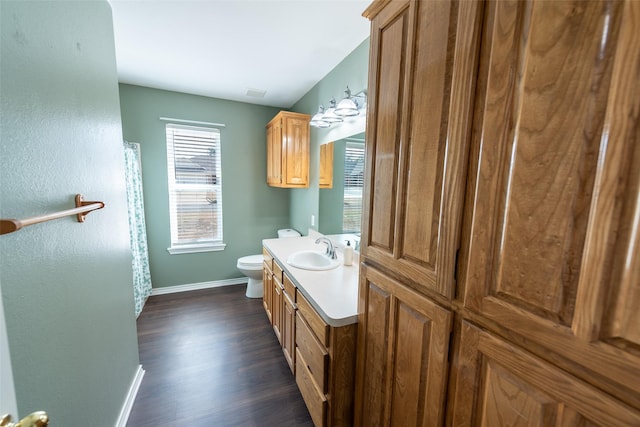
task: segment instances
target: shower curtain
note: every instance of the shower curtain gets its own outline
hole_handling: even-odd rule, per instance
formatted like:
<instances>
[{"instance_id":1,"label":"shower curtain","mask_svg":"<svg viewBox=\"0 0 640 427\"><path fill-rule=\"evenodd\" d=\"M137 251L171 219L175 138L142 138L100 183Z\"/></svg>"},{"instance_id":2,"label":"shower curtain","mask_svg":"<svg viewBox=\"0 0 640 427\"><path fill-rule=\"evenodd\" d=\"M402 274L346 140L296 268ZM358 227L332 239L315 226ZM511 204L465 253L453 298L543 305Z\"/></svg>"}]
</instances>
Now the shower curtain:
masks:
<instances>
[{"instance_id":1,"label":"shower curtain","mask_svg":"<svg viewBox=\"0 0 640 427\"><path fill-rule=\"evenodd\" d=\"M135 309L135 316L138 317L152 289L149 265L144 210L140 156L140 144L124 141L125 171L130 237L132 256L133 278Z\"/></svg>"}]
</instances>

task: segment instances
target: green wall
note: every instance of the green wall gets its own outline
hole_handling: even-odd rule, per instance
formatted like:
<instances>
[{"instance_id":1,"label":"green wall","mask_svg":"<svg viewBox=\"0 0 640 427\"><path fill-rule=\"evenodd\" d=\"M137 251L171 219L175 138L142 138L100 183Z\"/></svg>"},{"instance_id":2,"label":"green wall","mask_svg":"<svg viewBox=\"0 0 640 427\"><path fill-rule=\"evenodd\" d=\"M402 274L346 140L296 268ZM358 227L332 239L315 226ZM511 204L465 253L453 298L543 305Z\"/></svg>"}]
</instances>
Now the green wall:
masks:
<instances>
[{"instance_id":1,"label":"green wall","mask_svg":"<svg viewBox=\"0 0 640 427\"><path fill-rule=\"evenodd\" d=\"M344 95L344 90L348 84L353 94L367 89L368 75L369 39L366 39L350 54L320 81L291 108L292 111L314 115L321 103L327 108L332 95L338 102ZM332 133L336 133L336 129L320 129L311 127L310 165L310 184L308 189L292 189L289 202L289 209L291 226L306 235L309 228L317 230L322 229L322 217L319 206L319 146L321 141L327 141ZM311 226L311 215L316 217L316 226ZM336 140L347 135L342 135L334 139Z\"/></svg>"},{"instance_id":2,"label":"green wall","mask_svg":"<svg viewBox=\"0 0 640 427\"><path fill-rule=\"evenodd\" d=\"M120 84L120 95L123 132L126 140L141 143L144 197L151 275L154 288L238 278L243 276L236 268L236 261L241 256L261 253L261 239L276 237L277 229L289 227L289 190L270 187L266 185L266 124L280 111L275 108L173 92L129 85ZM223 203L223 234L226 245L225 251L172 255L166 251L170 244L170 233L168 203L165 123L159 117L165 117L226 124L221 130Z\"/></svg>"},{"instance_id":3,"label":"green wall","mask_svg":"<svg viewBox=\"0 0 640 427\"><path fill-rule=\"evenodd\" d=\"M70 217L31 226L0 237L0 281L19 413L23 416L35 410L45 410L51 415L51 426L114 426L139 363L133 300L131 259L124 179L122 142L112 18L109 4L105 1L4 1L0 2L1 28L0 103L1 107L0 172L0 215L4 218L27 218L74 207L74 195L81 192L89 200L103 200L106 207L89 215L83 225Z\"/></svg>"}]
</instances>

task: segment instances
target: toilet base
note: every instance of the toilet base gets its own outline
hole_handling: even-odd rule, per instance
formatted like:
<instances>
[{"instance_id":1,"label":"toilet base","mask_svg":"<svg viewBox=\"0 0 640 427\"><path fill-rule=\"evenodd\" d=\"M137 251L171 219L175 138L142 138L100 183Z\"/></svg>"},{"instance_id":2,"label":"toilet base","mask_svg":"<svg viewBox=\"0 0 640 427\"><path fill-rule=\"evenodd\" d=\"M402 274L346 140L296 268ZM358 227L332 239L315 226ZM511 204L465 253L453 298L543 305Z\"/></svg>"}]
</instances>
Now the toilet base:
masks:
<instances>
[{"instance_id":1,"label":"toilet base","mask_svg":"<svg viewBox=\"0 0 640 427\"><path fill-rule=\"evenodd\" d=\"M251 298L262 298L264 293L263 286L263 281L251 278L249 277L246 292L246 297Z\"/></svg>"}]
</instances>

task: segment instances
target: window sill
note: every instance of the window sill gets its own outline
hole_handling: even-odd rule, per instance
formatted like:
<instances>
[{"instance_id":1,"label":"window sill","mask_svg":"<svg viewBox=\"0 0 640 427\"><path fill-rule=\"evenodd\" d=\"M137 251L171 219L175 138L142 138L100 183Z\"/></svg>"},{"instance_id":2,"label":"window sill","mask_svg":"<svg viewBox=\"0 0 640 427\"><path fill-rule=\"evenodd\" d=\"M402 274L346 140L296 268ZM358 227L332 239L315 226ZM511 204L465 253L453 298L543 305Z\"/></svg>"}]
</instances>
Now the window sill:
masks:
<instances>
[{"instance_id":1,"label":"window sill","mask_svg":"<svg viewBox=\"0 0 640 427\"><path fill-rule=\"evenodd\" d=\"M200 244L184 245L167 248L167 250L171 255L191 253L209 252L216 251L220 251L225 250L226 244L222 243L207 243L205 244Z\"/></svg>"}]
</instances>

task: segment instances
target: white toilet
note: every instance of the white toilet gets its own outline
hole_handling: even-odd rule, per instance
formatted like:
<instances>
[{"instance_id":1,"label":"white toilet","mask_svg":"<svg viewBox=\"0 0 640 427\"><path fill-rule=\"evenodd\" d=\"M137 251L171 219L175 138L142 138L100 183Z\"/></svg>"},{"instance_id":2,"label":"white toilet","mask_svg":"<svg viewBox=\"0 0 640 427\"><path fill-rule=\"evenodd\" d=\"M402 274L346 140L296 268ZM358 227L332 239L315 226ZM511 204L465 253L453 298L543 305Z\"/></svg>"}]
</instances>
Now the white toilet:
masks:
<instances>
[{"instance_id":1,"label":"white toilet","mask_svg":"<svg viewBox=\"0 0 640 427\"><path fill-rule=\"evenodd\" d=\"M248 282L246 292L246 297L251 298L263 298L263 283L262 279L263 263L263 257L262 253L257 255L250 255L239 258L237 262L237 269L243 274L248 277ZM280 229L278 232L278 238L294 237L298 237L301 235L296 230L290 229Z\"/></svg>"}]
</instances>

